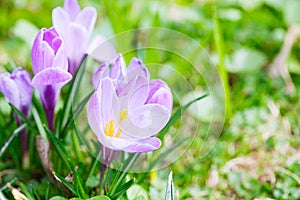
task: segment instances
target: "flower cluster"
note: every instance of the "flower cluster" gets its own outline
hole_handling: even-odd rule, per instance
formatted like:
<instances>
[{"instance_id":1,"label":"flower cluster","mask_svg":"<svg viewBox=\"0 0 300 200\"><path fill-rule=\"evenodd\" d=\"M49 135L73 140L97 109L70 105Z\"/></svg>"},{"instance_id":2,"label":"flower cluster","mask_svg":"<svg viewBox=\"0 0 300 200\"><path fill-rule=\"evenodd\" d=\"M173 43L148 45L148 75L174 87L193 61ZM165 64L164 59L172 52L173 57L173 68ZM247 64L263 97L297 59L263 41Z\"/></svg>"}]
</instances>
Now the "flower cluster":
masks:
<instances>
[{"instance_id":1,"label":"flower cluster","mask_svg":"<svg viewBox=\"0 0 300 200\"><path fill-rule=\"evenodd\" d=\"M155 135L165 126L169 119L171 114L173 101L171 92L166 83L160 80L150 80L150 76L148 70L138 58L133 58L127 69L122 55L120 55L112 62L102 64L94 74L92 81L95 92L91 97L88 103L88 112L87 112L89 124L101 144L110 151L145 152L156 150L161 146L161 142ZM32 62L32 70L35 76L31 79L28 72L20 68L15 69L11 74L5 73L0 76L0 90L8 100L26 116L28 117L31 103L32 93L32 87L36 88L39 94L40 100L45 111L49 128L54 131L54 121L55 107L62 87L71 81L84 57L90 51L89 44L89 39L94 28L97 15L95 8L87 7L81 10L77 0L65 0L64 7L55 8L52 13L53 28L42 28L38 33L34 41L31 54ZM18 117L18 124L22 123Z\"/></svg>"}]
</instances>

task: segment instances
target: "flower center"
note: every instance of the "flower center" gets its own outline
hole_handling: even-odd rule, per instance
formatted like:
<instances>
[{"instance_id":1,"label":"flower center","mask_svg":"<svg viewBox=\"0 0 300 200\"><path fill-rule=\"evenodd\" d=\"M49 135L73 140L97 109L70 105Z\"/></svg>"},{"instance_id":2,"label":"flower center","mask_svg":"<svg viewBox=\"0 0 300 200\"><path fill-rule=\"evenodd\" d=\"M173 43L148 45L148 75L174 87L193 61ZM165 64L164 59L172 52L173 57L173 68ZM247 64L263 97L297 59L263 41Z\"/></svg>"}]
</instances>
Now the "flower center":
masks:
<instances>
[{"instance_id":1,"label":"flower center","mask_svg":"<svg viewBox=\"0 0 300 200\"><path fill-rule=\"evenodd\" d=\"M116 130L115 129L115 125L114 120L110 120L107 124L106 122L105 129L105 134L106 136L119 138L123 130L119 128L120 124L125 120L128 119L128 110L123 110L118 113L119 115L119 121L117 125ZM114 133L117 132L116 134Z\"/></svg>"}]
</instances>

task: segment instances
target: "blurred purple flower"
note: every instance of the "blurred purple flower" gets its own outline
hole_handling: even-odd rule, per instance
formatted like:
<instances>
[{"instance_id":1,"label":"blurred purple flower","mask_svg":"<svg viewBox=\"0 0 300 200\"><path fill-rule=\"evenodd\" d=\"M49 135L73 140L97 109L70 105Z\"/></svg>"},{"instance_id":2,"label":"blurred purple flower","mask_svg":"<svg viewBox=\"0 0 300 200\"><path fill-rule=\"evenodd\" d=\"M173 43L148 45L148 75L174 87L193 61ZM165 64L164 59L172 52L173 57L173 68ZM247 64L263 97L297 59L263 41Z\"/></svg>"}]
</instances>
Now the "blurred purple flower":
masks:
<instances>
[{"instance_id":1,"label":"blurred purple flower","mask_svg":"<svg viewBox=\"0 0 300 200\"><path fill-rule=\"evenodd\" d=\"M75 73L88 49L88 42L96 21L97 15L96 9L92 7L86 7L81 11L77 0L65 0L64 4L64 8L58 7L53 10L52 15L52 19L54 27L61 36L63 40L65 45L64 47L67 54L69 65L69 69L68 69L71 74Z\"/></svg>"},{"instance_id":2,"label":"blurred purple flower","mask_svg":"<svg viewBox=\"0 0 300 200\"><path fill-rule=\"evenodd\" d=\"M33 71L35 75L32 80L32 85L38 89L41 101L46 113L48 124L50 129L53 130L54 114L55 105L61 90L62 86L64 85L72 79L72 75L67 71L68 65L67 58L63 48L63 44L62 40L54 28L47 29L43 28L37 35L33 44L31 55L32 59L32 63Z\"/></svg>"},{"instance_id":3,"label":"blurred purple flower","mask_svg":"<svg viewBox=\"0 0 300 200\"><path fill-rule=\"evenodd\" d=\"M172 94L168 86L161 80L150 80L148 71L137 58L133 58L126 70L125 63L121 55L111 65L107 64L102 65L95 73L93 79L93 84L96 90L88 103L87 113L89 124L95 134L102 145L113 150L120 150L128 152L148 152L160 148L161 142L155 135L165 126L169 119L171 114L173 101Z\"/></svg>"},{"instance_id":4,"label":"blurred purple flower","mask_svg":"<svg viewBox=\"0 0 300 200\"><path fill-rule=\"evenodd\" d=\"M17 67L11 74L7 72L0 74L0 91L4 94L5 98L19 110L27 117L29 116L29 112L32 100L32 92L31 79L30 75L28 71L24 70L20 67ZM27 141L26 130L21 131L21 144L23 155L24 160L26 160L27 156ZM22 120L15 113L15 117L18 125L22 125ZM24 166L27 166L28 162L23 162Z\"/></svg>"},{"instance_id":5,"label":"blurred purple flower","mask_svg":"<svg viewBox=\"0 0 300 200\"><path fill-rule=\"evenodd\" d=\"M11 74L7 72L0 74L0 90L4 95L6 99L18 109L27 117L28 117L31 104L32 96L32 92L31 79L30 75L28 71L24 70L20 67L16 68ZM20 118L18 116L17 119L18 124L22 123L21 122Z\"/></svg>"}]
</instances>

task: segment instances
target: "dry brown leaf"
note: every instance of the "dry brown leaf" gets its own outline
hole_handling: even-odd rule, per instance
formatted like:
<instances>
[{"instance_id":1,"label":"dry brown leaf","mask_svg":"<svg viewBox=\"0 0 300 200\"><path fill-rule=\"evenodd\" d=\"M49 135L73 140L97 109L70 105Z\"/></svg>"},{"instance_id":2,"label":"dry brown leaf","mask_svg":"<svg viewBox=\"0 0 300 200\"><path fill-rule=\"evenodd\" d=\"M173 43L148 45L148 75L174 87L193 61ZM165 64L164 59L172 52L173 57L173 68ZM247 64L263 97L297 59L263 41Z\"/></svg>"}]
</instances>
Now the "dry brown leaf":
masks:
<instances>
[{"instance_id":1,"label":"dry brown leaf","mask_svg":"<svg viewBox=\"0 0 300 200\"><path fill-rule=\"evenodd\" d=\"M227 162L223 168L223 172L225 173L229 173L231 171L239 171L246 170L250 172L250 171L252 172L257 170L259 165L258 164L259 162L255 159L251 157L248 157L244 156L246 157L241 157L235 158Z\"/></svg>"},{"instance_id":2,"label":"dry brown leaf","mask_svg":"<svg viewBox=\"0 0 300 200\"><path fill-rule=\"evenodd\" d=\"M49 158L49 148L50 150L49 142L45 141L39 136L36 137L37 149L38 153L40 158L41 158L42 165L50 181L55 184L58 188L62 188L68 195L71 195L72 194L70 190L59 180L55 177L55 173L52 168L52 165ZM67 181L71 183L73 182L73 173L71 172L66 178Z\"/></svg>"},{"instance_id":3,"label":"dry brown leaf","mask_svg":"<svg viewBox=\"0 0 300 200\"><path fill-rule=\"evenodd\" d=\"M22 193L17 189L10 185L12 184L8 183L5 185L10 189L13 196L15 200L27 200L28 198Z\"/></svg>"},{"instance_id":4,"label":"dry brown leaf","mask_svg":"<svg viewBox=\"0 0 300 200\"><path fill-rule=\"evenodd\" d=\"M295 87L288 70L287 61L287 59L293 46L296 41L298 32L298 28L297 25L294 25L290 26L285 37L285 38L284 42L280 51L272 62L268 67L268 74L272 77L277 77L281 76L284 80L286 85L286 89L285 87L287 93L294 93L295 91Z\"/></svg>"},{"instance_id":5,"label":"dry brown leaf","mask_svg":"<svg viewBox=\"0 0 300 200\"><path fill-rule=\"evenodd\" d=\"M266 168L264 172L261 174L260 174L258 179L260 182L261 183L265 183L269 182L272 185L274 185L276 181L276 179L274 171L270 168Z\"/></svg>"},{"instance_id":6,"label":"dry brown leaf","mask_svg":"<svg viewBox=\"0 0 300 200\"><path fill-rule=\"evenodd\" d=\"M209 172L209 176L207 180L206 179L206 184L208 187L215 188L218 184L219 180L219 176L216 165L212 165Z\"/></svg>"}]
</instances>

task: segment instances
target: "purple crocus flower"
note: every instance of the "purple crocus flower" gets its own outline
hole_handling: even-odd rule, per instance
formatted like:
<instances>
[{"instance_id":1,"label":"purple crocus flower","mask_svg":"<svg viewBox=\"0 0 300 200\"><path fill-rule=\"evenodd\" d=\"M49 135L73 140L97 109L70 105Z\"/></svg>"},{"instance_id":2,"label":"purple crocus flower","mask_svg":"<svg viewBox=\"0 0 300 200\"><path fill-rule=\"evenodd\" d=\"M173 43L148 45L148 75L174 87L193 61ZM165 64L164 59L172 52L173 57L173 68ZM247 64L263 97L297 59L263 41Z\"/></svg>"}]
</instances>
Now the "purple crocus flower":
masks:
<instances>
[{"instance_id":1,"label":"purple crocus flower","mask_svg":"<svg viewBox=\"0 0 300 200\"><path fill-rule=\"evenodd\" d=\"M32 92L31 79L30 75L28 71L24 70L20 67L17 67L11 74L7 72L0 74L0 91L4 94L5 98L19 110L27 117L29 116L29 112L32 100ZM27 156L27 141L26 130L21 131L21 144L23 155L24 160L26 160ZM22 120L16 115L15 115L18 126L22 124ZM23 162L24 166L25 166L29 163Z\"/></svg>"},{"instance_id":2,"label":"purple crocus flower","mask_svg":"<svg viewBox=\"0 0 300 200\"><path fill-rule=\"evenodd\" d=\"M93 79L93 84L96 90L88 102L87 114L90 127L96 135L100 143L105 147L116 151L121 150L127 152L148 152L160 148L161 142L155 135L165 126L169 119L171 114L173 101L172 94L166 83L160 80L150 80L148 71L137 58L133 58L127 69L121 55L111 65L107 64L102 65L95 73Z\"/></svg>"},{"instance_id":3,"label":"purple crocus flower","mask_svg":"<svg viewBox=\"0 0 300 200\"><path fill-rule=\"evenodd\" d=\"M32 63L33 71L35 75L32 80L32 85L38 89L41 101L46 113L48 124L50 129L54 130L53 124L54 118L54 111L56 103L62 87L64 85L72 79L72 75L68 71L68 64L66 55L63 46L62 40L54 28L47 29L43 28L37 35L33 44L32 52L31 56L32 58Z\"/></svg>"},{"instance_id":4,"label":"purple crocus flower","mask_svg":"<svg viewBox=\"0 0 300 200\"><path fill-rule=\"evenodd\" d=\"M4 95L6 99L18 109L27 117L28 117L31 104L32 96L32 92L31 79L30 75L28 71L24 70L20 67L17 67L11 74L7 72L4 73L0 75L0 90ZM21 123L20 117L16 117L19 124Z\"/></svg>"},{"instance_id":5,"label":"purple crocus flower","mask_svg":"<svg viewBox=\"0 0 300 200\"><path fill-rule=\"evenodd\" d=\"M65 45L64 47L66 51L69 63L69 73L74 74L79 66L88 48L88 42L96 21L97 15L96 9L92 7L86 7L81 11L77 0L65 0L64 8L58 7L53 10L52 15L52 19L54 27L61 36L63 40Z\"/></svg>"}]
</instances>

